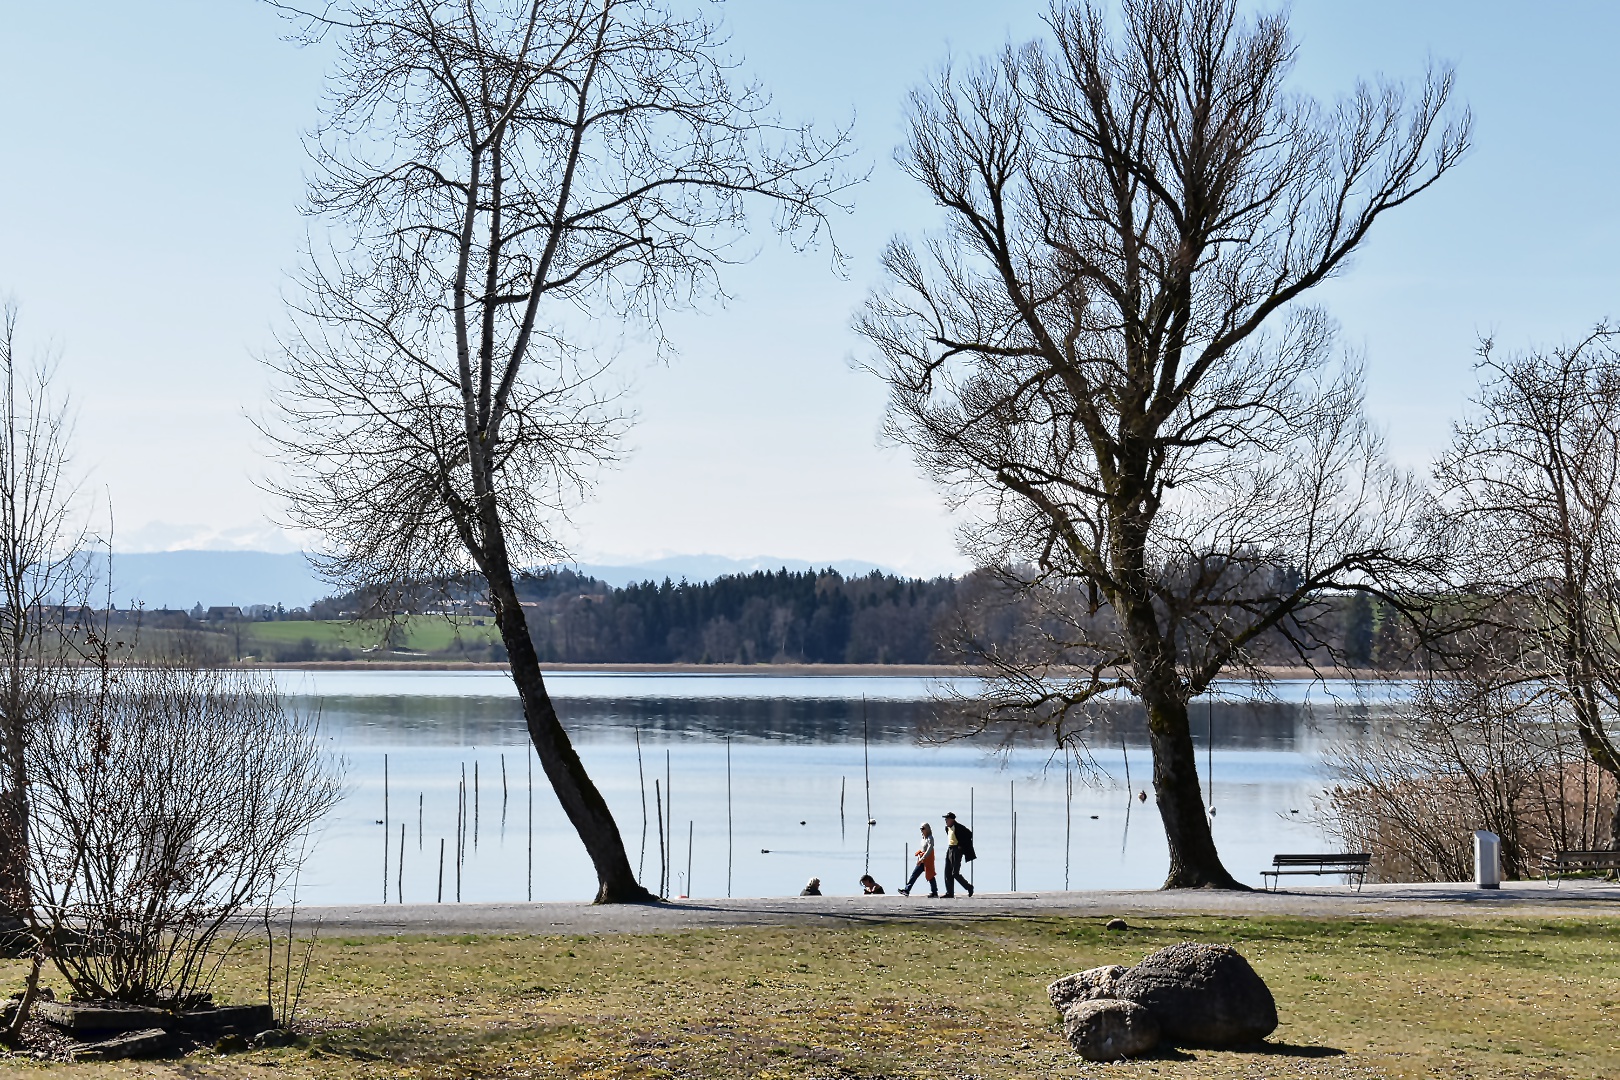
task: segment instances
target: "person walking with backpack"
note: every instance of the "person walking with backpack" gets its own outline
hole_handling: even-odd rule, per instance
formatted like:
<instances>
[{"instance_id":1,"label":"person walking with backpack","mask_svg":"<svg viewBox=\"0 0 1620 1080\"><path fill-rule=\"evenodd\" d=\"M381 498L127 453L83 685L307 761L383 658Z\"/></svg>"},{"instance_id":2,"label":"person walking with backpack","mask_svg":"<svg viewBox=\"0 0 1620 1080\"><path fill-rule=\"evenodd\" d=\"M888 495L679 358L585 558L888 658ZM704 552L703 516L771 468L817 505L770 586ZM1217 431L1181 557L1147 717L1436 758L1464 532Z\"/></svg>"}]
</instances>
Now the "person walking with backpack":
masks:
<instances>
[{"instance_id":1,"label":"person walking with backpack","mask_svg":"<svg viewBox=\"0 0 1620 1080\"><path fill-rule=\"evenodd\" d=\"M973 834L967 826L958 823L954 813L949 812L944 815L947 840L945 860L945 898L955 898L955 884L960 883L970 899L974 893L974 887L961 873L963 863L972 861L977 857L973 845Z\"/></svg>"},{"instance_id":2,"label":"person walking with backpack","mask_svg":"<svg viewBox=\"0 0 1620 1080\"><path fill-rule=\"evenodd\" d=\"M920 848L915 852L916 862L906 886L899 890L900 895L909 895L919 876L926 875L930 890L930 897L938 897L935 856L935 844L931 826L927 821L919 825L922 839Z\"/></svg>"}]
</instances>

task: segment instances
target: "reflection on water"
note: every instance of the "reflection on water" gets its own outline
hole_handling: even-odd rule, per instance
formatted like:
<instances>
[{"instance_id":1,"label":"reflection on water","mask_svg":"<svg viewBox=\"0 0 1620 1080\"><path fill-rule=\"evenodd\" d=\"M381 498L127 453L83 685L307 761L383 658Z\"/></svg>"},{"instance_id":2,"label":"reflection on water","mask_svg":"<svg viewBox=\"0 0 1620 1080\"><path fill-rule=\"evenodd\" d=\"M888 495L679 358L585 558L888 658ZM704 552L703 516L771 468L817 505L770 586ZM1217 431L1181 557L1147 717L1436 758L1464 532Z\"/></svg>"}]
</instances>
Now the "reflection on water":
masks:
<instances>
[{"instance_id":1,"label":"reflection on water","mask_svg":"<svg viewBox=\"0 0 1620 1080\"><path fill-rule=\"evenodd\" d=\"M1145 722L1139 707L1123 701L1097 705L1086 733L1093 771L1065 773L1065 761L1033 737L1005 745L968 741L938 743L934 683L925 679L572 674L547 676L563 719L614 812L632 859L650 884L660 876L655 794L665 799L672 893L723 897L738 896L794 894L814 874L828 893L857 893L856 878L868 870L892 891L901 881L920 823L952 810L973 823L981 856L973 871L976 884L996 892L1011 887L1013 815L1017 814L1017 884L1020 889L1155 887L1163 878L1167 854L1156 811L1131 795L1150 786ZM346 763L348 798L327 824L301 885L301 899L316 904L383 900L385 812L389 837L388 900L433 901L439 891L438 842L445 842L444 898L455 900L458 784L467 775L467 834L459 885L465 902L584 898L595 890L589 862L534 762L510 681L500 672L362 672L277 673L301 708L320 708L323 732ZM1370 694L1301 683L1274 687L1273 701L1240 700L1234 687L1192 711L1202 781L1213 778L1214 832L1230 870L1251 883L1276 851L1314 849L1328 843L1306 819L1323 785L1319 756L1326 742L1362 737L1390 711L1398 686ZM399 863L401 826L406 830L403 875Z\"/></svg>"}]
</instances>

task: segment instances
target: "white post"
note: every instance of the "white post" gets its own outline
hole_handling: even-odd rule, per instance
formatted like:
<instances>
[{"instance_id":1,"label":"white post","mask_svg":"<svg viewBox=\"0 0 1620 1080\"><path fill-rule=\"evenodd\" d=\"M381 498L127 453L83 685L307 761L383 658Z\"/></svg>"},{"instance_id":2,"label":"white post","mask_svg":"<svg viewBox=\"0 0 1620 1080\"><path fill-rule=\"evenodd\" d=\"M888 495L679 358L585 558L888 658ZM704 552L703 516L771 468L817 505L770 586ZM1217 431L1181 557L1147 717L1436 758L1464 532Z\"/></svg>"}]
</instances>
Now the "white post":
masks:
<instances>
[{"instance_id":1,"label":"white post","mask_svg":"<svg viewBox=\"0 0 1620 1080\"><path fill-rule=\"evenodd\" d=\"M1500 839L1498 835L1488 831L1481 830L1474 833L1475 859L1475 873L1477 887L1483 889L1498 889L1501 881L1500 854Z\"/></svg>"}]
</instances>

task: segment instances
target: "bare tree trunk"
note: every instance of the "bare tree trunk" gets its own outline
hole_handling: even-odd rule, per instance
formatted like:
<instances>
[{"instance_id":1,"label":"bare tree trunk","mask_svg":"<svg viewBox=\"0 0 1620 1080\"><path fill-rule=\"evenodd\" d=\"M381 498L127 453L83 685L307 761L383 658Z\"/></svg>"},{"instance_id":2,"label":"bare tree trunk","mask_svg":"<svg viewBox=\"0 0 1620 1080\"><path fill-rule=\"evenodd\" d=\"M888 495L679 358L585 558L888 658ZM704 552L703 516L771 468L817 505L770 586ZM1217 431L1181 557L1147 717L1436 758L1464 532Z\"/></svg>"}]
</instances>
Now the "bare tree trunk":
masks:
<instances>
[{"instance_id":1,"label":"bare tree trunk","mask_svg":"<svg viewBox=\"0 0 1620 1080\"><path fill-rule=\"evenodd\" d=\"M24 955L17 951L33 911L30 883L29 820L24 742L29 721L21 683L26 674L21 658L28 643L16 636L6 641L10 654L8 668L9 684L4 719L4 776L0 793L0 956Z\"/></svg>"},{"instance_id":2,"label":"bare tree trunk","mask_svg":"<svg viewBox=\"0 0 1620 1080\"><path fill-rule=\"evenodd\" d=\"M1148 710L1155 796L1168 841L1170 864L1163 888L1203 888L1244 889L1224 867L1216 848L1205 811L1186 705L1180 701L1166 699L1148 700Z\"/></svg>"},{"instance_id":3,"label":"bare tree trunk","mask_svg":"<svg viewBox=\"0 0 1620 1080\"><path fill-rule=\"evenodd\" d=\"M518 690L528 731L544 770L564 810L591 858L600 881L595 903L651 902L653 896L636 880L619 831L607 803L588 774L561 723L544 684L542 671L504 552L488 561L485 568L497 621L508 654L511 676Z\"/></svg>"},{"instance_id":4,"label":"bare tree trunk","mask_svg":"<svg viewBox=\"0 0 1620 1080\"><path fill-rule=\"evenodd\" d=\"M7 789L0 792L0 956L16 956L26 933L27 919L32 910L30 896L26 789L13 774L7 776Z\"/></svg>"},{"instance_id":5,"label":"bare tree trunk","mask_svg":"<svg viewBox=\"0 0 1620 1080\"><path fill-rule=\"evenodd\" d=\"M1187 707L1189 689L1178 670L1175 644L1166 634L1152 600L1155 583L1139 569L1148 565L1149 518L1136 512L1121 515L1114 529L1116 541L1109 553L1124 589L1112 599L1124 614L1122 630L1135 675L1136 691L1148 712L1156 803L1165 829L1170 860L1164 888L1204 888L1244 889L1225 868L1217 852L1204 805ZM1135 507L1150 501L1133 491L1128 504Z\"/></svg>"}]
</instances>

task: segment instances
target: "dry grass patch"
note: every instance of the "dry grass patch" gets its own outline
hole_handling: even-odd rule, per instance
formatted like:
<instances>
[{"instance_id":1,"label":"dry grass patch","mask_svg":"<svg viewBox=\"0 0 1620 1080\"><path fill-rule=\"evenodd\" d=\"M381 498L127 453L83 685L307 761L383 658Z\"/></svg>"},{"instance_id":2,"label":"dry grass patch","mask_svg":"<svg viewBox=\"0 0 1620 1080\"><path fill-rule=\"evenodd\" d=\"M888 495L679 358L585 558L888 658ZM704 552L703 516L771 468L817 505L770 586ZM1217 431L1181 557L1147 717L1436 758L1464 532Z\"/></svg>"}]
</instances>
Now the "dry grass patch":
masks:
<instances>
[{"instance_id":1,"label":"dry grass patch","mask_svg":"<svg viewBox=\"0 0 1620 1080\"><path fill-rule=\"evenodd\" d=\"M1567 919L1530 922L1147 919L1127 934L1107 933L1099 920L1011 920L941 926L881 924L839 930L743 929L643 936L375 939L324 942L317 951L304 1006L316 1032L306 1047L164 1062L90 1066L5 1065L16 1074L44 1076L352 1077L719 1078L1023 1078L1031 1076L1174 1077L1594 1077L1620 1070L1620 948L1607 921ZM1086 1065L1068 1052L1044 994L1045 983L1060 973L1105 963L1133 963L1149 950L1181 940L1234 942L1277 993L1282 1024L1268 1053L1177 1052L1124 1065ZM259 992L263 955L245 949L228 972L223 996L246 1001Z\"/></svg>"}]
</instances>

